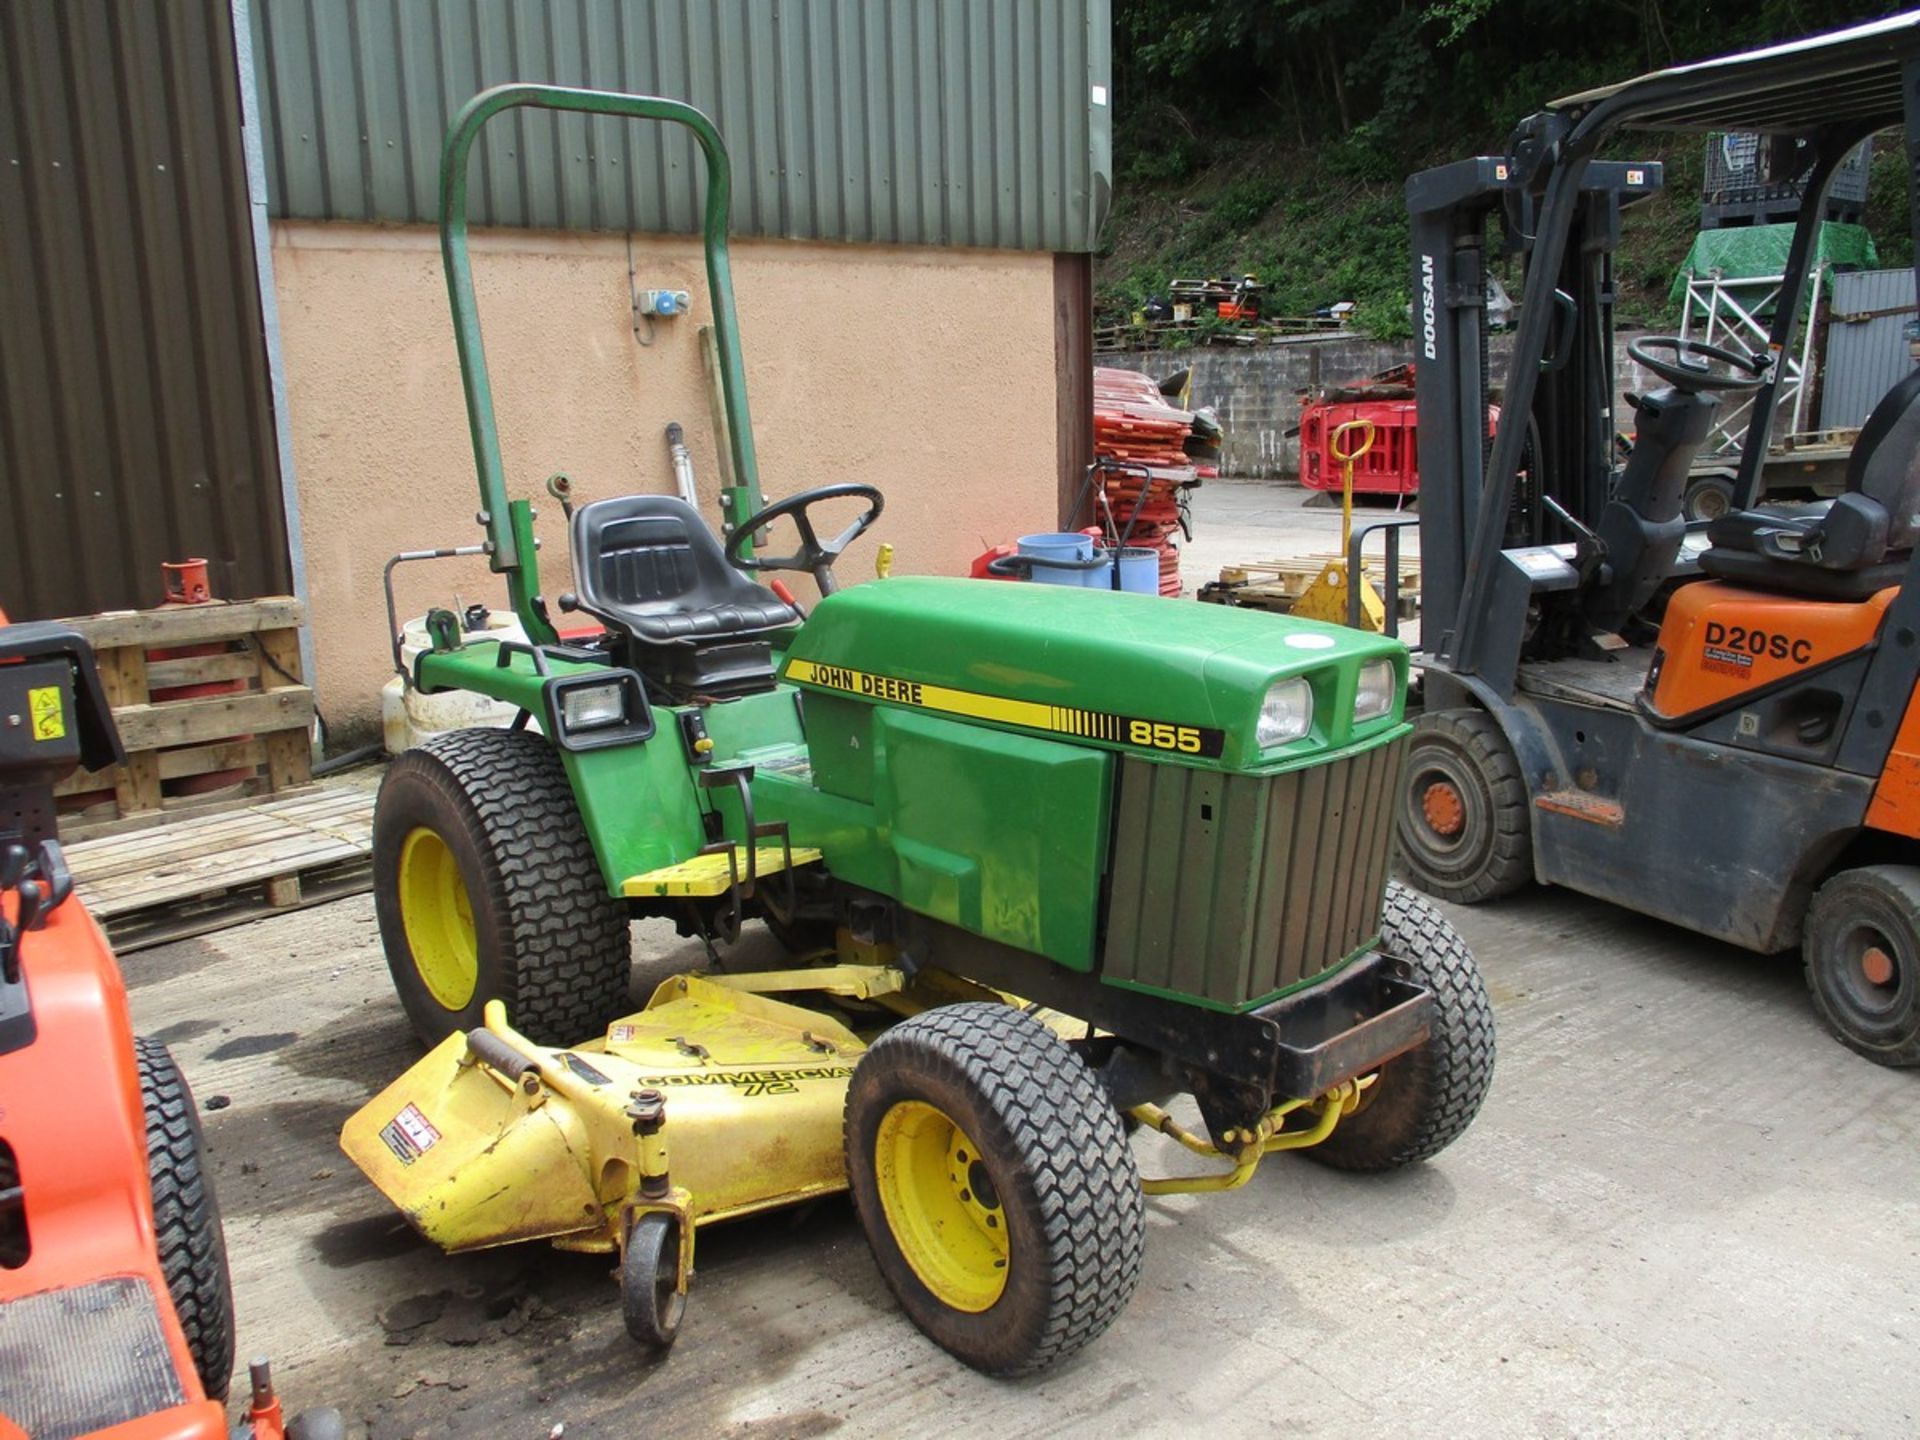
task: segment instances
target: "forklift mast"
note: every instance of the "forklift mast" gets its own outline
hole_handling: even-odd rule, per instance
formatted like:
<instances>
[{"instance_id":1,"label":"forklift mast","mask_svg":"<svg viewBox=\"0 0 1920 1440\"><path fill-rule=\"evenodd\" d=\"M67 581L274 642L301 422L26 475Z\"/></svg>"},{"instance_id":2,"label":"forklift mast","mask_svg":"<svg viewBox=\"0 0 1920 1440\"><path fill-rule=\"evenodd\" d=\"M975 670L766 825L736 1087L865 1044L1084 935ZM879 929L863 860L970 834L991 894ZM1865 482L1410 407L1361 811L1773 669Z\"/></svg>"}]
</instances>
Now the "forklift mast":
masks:
<instances>
[{"instance_id":1,"label":"forklift mast","mask_svg":"<svg viewBox=\"0 0 1920 1440\"><path fill-rule=\"evenodd\" d=\"M1784 369L1778 358L1792 350L1827 185L1849 151L1874 131L1905 119L1910 192L1920 196L1920 54L1914 53L1920 14L1907 13L1820 37L1671 69L1557 101L1517 126L1503 157L1480 157L1416 174L1408 183L1420 443L1423 665L1502 698L1514 692L1524 642L1540 645L1542 616L1578 628L1577 606L1548 599L1552 591L1584 592L1605 578L1604 548L1591 536L1619 474L1613 455L1612 259L1622 207L1661 187L1659 165L1596 158L1621 130L1755 129L1796 169L1806 168L1805 190L1769 335L1732 497L1735 509L1750 509L1757 496ZM1498 212L1507 249L1524 256L1526 281L1503 388L1493 396L1483 309L1489 223ZM1486 440L1486 401L1502 407L1492 441Z\"/></svg>"},{"instance_id":2,"label":"forklift mast","mask_svg":"<svg viewBox=\"0 0 1920 1440\"><path fill-rule=\"evenodd\" d=\"M1565 515L1585 524L1603 508L1614 469L1613 264L1623 206L1659 191L1664 175L1659 162L1596 162L1586 167L1550 286L1533 276L1543 168L1537 117L1519 130L1506 157L1479 156L1415 174L1409 181L1421 476L1422 649L1457 670L1478 670L1480 629L1462 602L1485 562L1476 563L1477 542L1491 533L1495 548L1534 547L1578 539ZM1538 376L1530 408L1502 405L1498 428L1489 436L1488 406L1505 398L1494 390L1484 295L1496 216L1504 253L1520 255L1528 273L1527 293L1549 296L1550 314L1526 360ZM1499 435L1511 428L1524 438L1517 469L1501 479L1488 470ZM1529 332L1522 327L1510 363L1518 371Z\"/></svg>"}]
</instances>

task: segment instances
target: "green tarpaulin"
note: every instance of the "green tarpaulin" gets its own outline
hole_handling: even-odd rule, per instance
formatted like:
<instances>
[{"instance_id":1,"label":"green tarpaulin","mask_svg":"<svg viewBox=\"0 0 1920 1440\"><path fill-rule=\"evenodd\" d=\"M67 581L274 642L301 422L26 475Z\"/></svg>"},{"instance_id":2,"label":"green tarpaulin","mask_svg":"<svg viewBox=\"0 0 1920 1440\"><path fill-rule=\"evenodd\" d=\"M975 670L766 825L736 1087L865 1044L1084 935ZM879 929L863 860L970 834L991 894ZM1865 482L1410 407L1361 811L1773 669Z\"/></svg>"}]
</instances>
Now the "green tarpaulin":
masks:
<instances>
[{"instance_id":1,"label":"green tarpaulin","mask_svg":"<svg viewBox=\"0 0 1920 1440\"><path fill-rule=\"evenodd\" d=\"M1724 279L1776 276L1785 271L1794 228L1791 223L1714 229L1699 232L1669 291L1670 303L1683 299L1689 281L1719 275ZM1860 269L1878 268L1878 258L1870 232L1860 225L1827 222L1821 226L1815 245L1815 260L1827 266L1822 283L1830 292L1832 268L1837 265Z\"/></svg>"}]
</instances>

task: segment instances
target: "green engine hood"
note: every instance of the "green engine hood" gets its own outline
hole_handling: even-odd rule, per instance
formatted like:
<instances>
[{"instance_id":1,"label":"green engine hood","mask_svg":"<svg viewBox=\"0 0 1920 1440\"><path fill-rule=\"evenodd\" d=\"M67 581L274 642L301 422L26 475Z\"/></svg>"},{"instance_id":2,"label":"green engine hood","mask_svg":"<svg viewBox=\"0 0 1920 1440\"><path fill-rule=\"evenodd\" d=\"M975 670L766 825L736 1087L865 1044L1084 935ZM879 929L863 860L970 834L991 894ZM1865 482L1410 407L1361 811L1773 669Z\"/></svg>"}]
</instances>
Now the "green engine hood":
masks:
<instances>
[{"instance_id":1,"label":"green engine hood","mask_svg":"<svg viewBox=\"0 0 1920 1440\"><path fill-rule=\"evenodd\" d=\"M1149 753L1205 768L1239 771L1285 769L1323 759L1328 752L1385 741L1400 732L1408 651L1399 641L1338 627L1215 605L1050 585L926 577L904 577L854 586L821 601L790 645L782 677L802 688L863 697L874 703L915 707L1011 729L1045 732L1103 748ZM1262 700L1274 682L1305 677L1315 693L1311 733L1288 744L1262 750L1253 741ZM1395 696L1390 713L1357 726L1351 720L1360 668L1381 657L1395 666Z\"/></svg>"}]
</instances>

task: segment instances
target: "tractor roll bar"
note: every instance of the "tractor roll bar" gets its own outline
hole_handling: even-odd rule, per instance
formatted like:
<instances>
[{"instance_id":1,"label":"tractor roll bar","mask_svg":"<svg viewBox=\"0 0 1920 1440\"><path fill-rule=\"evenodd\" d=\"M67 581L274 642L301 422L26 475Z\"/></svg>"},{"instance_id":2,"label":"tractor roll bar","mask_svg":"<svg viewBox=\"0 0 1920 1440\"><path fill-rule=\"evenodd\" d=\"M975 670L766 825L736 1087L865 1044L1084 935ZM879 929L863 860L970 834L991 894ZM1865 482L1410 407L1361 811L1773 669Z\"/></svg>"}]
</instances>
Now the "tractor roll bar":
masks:
<instances>
[{"instance_id":1,"label":"tractor roll bar","mask_svg":"<svg viewBox=\"0 0 1920 1440\"><path fill-rule=\"evenodd\" d=\"M535 84L509 84L488 89L471 98L455 117L444 143L440 179L441 239L455 339L467 407L491 569L507 576L514 607L530 635L549 635L550 627L533 603L538 588L529 521L515 515L509 505L470 262L467 213L468 174L471 149L485 123L505 110L522 107L668 122L688 128L702 151L707 179L703 237L724 408L736 484L726 499L730 521L736 525L762 507L762 500L739 346L728 249L731 173L725 145L711 119L696 107L672 99Z\"/></svg>"}]
</instances>

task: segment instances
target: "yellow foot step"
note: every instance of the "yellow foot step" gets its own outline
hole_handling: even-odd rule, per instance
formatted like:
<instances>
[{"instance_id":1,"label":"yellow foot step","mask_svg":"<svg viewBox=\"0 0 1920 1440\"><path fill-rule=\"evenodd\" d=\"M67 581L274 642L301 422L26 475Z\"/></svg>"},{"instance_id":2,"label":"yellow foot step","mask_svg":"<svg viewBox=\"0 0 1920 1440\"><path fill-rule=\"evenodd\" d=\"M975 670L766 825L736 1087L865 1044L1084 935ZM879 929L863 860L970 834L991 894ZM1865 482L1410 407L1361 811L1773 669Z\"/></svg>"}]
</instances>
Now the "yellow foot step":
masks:
<instances>
[{"instance_id":1,"label":"yellow foot step","mask_svg":"<svg viewBox=\"0 0 1920 1440\"><path fill-rule=\"evenodd\" d=\"M716 897L727 893L737 876L743 880L747 873L748 859L746 847L734 846L731 866L726 852L703 853L681 863L632 876L623 882L622 893L628 897ZM756 874L763 877L786 869L789 852L793 867L819 862L823 853L816 848L795 846L789 851L777 846L758 846Z\"/></svg>"}]
</instances>

